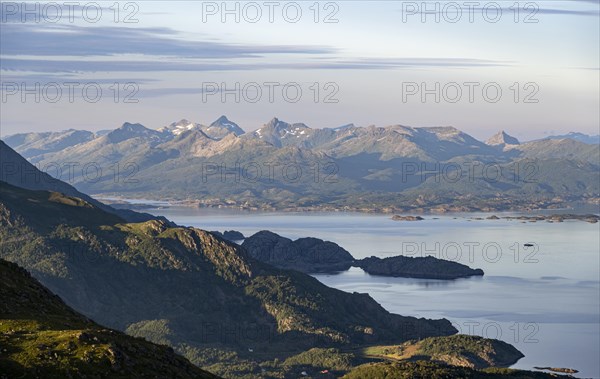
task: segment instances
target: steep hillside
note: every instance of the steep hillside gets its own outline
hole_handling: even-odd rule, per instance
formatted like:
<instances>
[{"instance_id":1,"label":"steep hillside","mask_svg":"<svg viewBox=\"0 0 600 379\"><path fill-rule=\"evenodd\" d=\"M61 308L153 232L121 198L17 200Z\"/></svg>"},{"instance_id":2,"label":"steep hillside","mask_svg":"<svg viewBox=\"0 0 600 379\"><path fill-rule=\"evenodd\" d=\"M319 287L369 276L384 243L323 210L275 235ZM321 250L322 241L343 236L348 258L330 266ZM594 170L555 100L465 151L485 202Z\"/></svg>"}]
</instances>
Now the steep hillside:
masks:
<instances>
[{"instance_id":1,"label":"steep hillside","mask_svg":"<svg viewBox=\"0 0 600 379\"><path fill-rule=\"evenodd\" d=\"M511 146L510 152L520 151L522 157L532 159L564 159L582 161L597 165L600 164L600 145L596 144L588 144L572 139L564 138L566 139L548 139L529 142L516 146Z\"/></svg>"},{"instance_id":2,"label":"steep hillside","mask_svg":"<svg viewBox=\"0 0 600 379\"><path fill-rule=\"evenodd\" d=\"M7 145L2 141L0 141L0 181L8 183L17 187L33 190L42 190L62 193L68 196L76 197L102 210L116 215L128 221L134 222L156 219L158 218L148 214L116 209L102 203L79 191L72 186L60 180L60 174L58 178L54 178L44 171L40 170ZM56 163L51 167L56 169ZM51 173L49 166L45 166ZM166 221L163 217L158 219Z\"/></svg>"},{"instance_id":3,"label":"steep hillside","mask_svg":"<svg viewBox=\"0 0 600 379\"><path fill-rule=\"evenodd\" d=\"M70 129L65 131L57 132L29 133L16 134L5 138L5 142L10 146L19 150L21 155L33 162L37 162L45 154L52 153L56 153L66 148L82 143L88 142L96 137L94 133L88 131Z\"/></svg>"},{"instance_id":4,"label":"steep hillside","mask_svg":"<svg viewBox=\"0 0 600 379\"><path fill-rule=\"evenodd\" d=\"M120 332L104 328L78 313L63 303L61 299L48 290L17 265L0 259L0 367L0 378L38 378L59 379L72 377L121 378L187 378L208 379L217 377L198 368L185 359L177 355L168 347L155 345L142 339L130 337Z\"/></svg>"}]
</instances>

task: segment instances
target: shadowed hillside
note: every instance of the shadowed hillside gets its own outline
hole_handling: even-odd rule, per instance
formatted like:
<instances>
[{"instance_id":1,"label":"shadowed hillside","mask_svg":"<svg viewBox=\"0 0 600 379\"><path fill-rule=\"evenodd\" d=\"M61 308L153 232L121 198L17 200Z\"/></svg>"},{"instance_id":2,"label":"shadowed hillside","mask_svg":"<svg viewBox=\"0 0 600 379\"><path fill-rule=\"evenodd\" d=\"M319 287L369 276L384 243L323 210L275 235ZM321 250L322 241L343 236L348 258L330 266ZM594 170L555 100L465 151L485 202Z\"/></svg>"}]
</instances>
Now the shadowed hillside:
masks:
<instances>
[{"instance_id":1,"label":"shadowed hillside","mask_svg":"<svg viewBox=\"0 0 600 379\"><path fill-rule=\"evenodd\" d=\"M12 263L0 259L0 378L54 378L59 379L73 377L118 378L187 378L208 379L217 377L198 368L185 359L175 354L171 348L155 345L142 339L131 337L120 332L104 328L83 316L64 304L62 300L44 287L23 269Z\"/></svg>"}]
</instances>

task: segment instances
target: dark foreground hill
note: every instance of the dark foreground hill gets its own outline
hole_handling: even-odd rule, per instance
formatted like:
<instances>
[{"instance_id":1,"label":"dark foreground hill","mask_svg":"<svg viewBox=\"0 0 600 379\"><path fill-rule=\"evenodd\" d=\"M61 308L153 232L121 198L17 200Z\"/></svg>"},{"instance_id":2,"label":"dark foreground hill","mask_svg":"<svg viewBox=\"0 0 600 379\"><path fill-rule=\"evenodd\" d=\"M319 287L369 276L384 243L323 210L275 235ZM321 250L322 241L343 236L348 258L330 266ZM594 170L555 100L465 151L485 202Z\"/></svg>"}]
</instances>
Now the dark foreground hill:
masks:
<instances>
[{"instance_id":1,"label":"dark foreground hill","mask_svg":"<svg viewBox=\"0 0 600 379\"><path fill-rule=\"evenodd\" d=\"M81 192L72 186L51 176L48 172L55 174L63 171L54 163L49 163L45 166L45 170L40 170L20 155L0 139L0 181L8 183L18 187L33 190L43 190L57 192L70 196L79 198L105 211L105 212L114 214L130 222L138 222L156 219L167 220L162 217L156 217L146 213L134 212L127 209L115 209L108 205L104 204ZM54 167L55 171L51 170ZM56 175L59 177L63 175Z\"/></svg>"},{"instance_id":2,"label":"dark foreground hill","mask_svg":"<svg viewBox=\"0 0 600 379\"><path fill-rule=\"evenodd\" d=\"M44 287L23 269L12 263L0 259L0 378L102 378L186 378L209 379L218 377L204 371L193 365L186 359L175 354L171 348L154 344L141 339L128 336L120 332L104 328L71 309L57 296Z\"/></svg>"},{"instance_id":3,"label":"dark foreground hill","mask_svg":"<svg viewBox=\"0 0 600 379\"><path fill-rule=\"evenodd\" d=\"M298 272L281 270L250 258L243 249L208 232L194 228L174 227L160 220L130 223L81 199L53 192L27 190L0 182L0 257L23 266L52 291L60 295L67 304L104 325L171 346L199 365L216 368L221 373L231 369L235 362L242 362L239 370L259 378L261 371L260 362L288 357L314 347L358 347L370 344L393 344L415 339L457 333L448 321L406 317L389 313L367 294L349 293L330 288L308 275Z\"/></svg>"}]
</instances>

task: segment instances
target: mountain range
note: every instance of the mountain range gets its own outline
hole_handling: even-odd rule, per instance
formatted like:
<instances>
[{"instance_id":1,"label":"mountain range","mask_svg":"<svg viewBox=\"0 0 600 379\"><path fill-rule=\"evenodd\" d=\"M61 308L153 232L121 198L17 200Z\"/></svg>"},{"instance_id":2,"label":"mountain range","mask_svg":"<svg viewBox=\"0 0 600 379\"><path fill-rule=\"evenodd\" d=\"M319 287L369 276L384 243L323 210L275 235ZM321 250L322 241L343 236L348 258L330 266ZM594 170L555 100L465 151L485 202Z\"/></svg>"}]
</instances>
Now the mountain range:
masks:
<instances>
[{"instance_id":1,"label":"mountain range","mask_svg":"<svg viewBox=\"0 0 600 379\"><path fill-rule=\"evenodd\" d=\"M352 124L337 128L314 129L302 123L288 123L275 118L252 132L246 133L236 124L223 116L208 126L182 120L156 130L129 123L109 132L95 133L71 130L53 133L28 133L4 137L5 142L41 169L87 193L143 198L187 201L206 206L230 206L254 209L335 209L391 212L420 210L493 210L556 207L577 203L596 204L599 196L598 171L600 164L600 148L598 144L589 144L578 134L521 143L505 132L500 132L484 143L453 127L410 127L401 125L357 127Z\"/></svg>"}]
</instances>

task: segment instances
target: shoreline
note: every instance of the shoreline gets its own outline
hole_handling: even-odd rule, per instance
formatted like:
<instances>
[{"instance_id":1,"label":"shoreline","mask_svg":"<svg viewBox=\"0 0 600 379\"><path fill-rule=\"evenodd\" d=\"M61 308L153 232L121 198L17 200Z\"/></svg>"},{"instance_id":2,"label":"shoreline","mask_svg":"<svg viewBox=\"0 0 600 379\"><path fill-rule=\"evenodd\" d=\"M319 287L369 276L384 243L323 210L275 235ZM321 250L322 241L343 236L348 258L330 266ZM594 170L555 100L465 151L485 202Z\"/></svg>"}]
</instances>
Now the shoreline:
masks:
<instances>
[{"instance_id":1,"label":"shoreline","mask_svg":"<svg viewBox=\"0 0 600 379\"><path fill-rule=\"evenodd\" d=\"M505 209L456 209L440 210L435 207L428 209L422 208L410 210L404 210L392 208L378 208L368 209L357 207L335 207L331 206L309 207L285 207L281 208L273 207L246 207L238 205L222 204L210 205L188 200L158 200L139 198L129 198L117 196L104 196L99 194L91 196L95 199L116 208L140 211L152 209L181 208L215 211L220 210L253 214L300 213L311 214L326 213L378 215L398 218L397 222L418 222L419 216L429 216L434 219L439 216L462 217L473 221L501 219L511 221L535 222L537 221L562 222L558 219L587 221L586 217L600 217L600 209L594 206L583 207L541 208L524 209L520 207ZM487 215L491 217L477 217L477 215ZM412 215L416 220L410 220Z\"/></svg>"}]
</instances>

